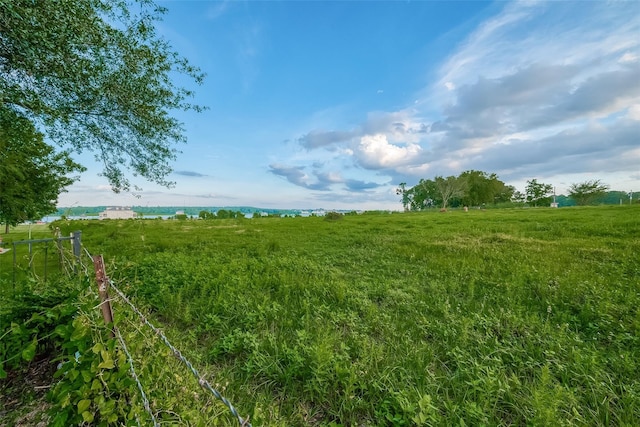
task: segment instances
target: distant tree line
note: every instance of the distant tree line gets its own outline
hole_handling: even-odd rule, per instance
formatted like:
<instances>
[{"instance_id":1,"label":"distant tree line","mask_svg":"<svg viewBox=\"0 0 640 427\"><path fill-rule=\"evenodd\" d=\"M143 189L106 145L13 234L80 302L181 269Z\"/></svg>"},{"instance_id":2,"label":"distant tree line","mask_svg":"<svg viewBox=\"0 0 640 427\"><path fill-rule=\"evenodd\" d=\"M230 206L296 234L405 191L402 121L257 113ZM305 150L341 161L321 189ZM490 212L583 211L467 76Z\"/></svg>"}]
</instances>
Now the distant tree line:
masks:
<instances>
[{"instance_id":1,"label":"distant tree line","mask_svg":"<svg viewBox=\"0 0 640 427\"><path fill-rule=\"evenodd\" d=\"M462 173L458 176L451 176L447 177L437 176L433 179L421 179L414 187L408 187L406 183L401 183L396 191L401 197L401 202L405 211L415 211L438 207L445 209L449 206L478 206L510 201L516 191L514 187L506 184L499 179L497 175L475 170L470 170Z\"/></svg>"},{"instance_id":2,"label":"distant tree line","mask_svg":"<svg viewBox=\"0 0 640 427\"><path fill-rule=\"evenodd\" d=\"M495 173L490 173L474 170L468 170L457 176L437 176L433 179L421 179L414 187L408 187L405 182L399 184L396 192L401 198L401 202L405 211L417 211L433 208L441 208L466 206L473 207L511 203L533 206L548 206L555 199L559 206L606 204L616 204L622 201L638 200L638 196L620 191L608 191L610 187L599 180L593 180L572 184L569 189L568 196L555 196L553 186L534 179L527 181L525 189L521 192L501 181Z\"/></svg>"},{"instance_id":3,"label":"distant tree line","mask_svg":"<svg viewBox=\"0 0 640 427\"><path fill-rule=\"evenodd\" d=\"M198 217L205 220L214 219L232 219L241 218L239 219L245 218L244 213L240 211L236 211L221 209L214 213L210 211L202 210L199 212Z\"/></svg>"}]
</instances>

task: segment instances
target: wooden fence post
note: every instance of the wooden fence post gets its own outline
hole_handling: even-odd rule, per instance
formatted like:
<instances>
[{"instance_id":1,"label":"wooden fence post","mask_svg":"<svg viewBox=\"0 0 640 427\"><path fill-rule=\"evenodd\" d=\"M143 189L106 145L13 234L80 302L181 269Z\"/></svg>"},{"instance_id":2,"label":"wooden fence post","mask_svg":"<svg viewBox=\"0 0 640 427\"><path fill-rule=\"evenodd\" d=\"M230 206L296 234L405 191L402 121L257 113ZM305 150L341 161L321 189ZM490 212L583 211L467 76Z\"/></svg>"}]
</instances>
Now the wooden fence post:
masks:
<instances>
[{"instance_id":1,"label":"wooden fence post","mask_svg":"<svg viewBox=\"0 0 640 427\"><path fill-rule=\"evenodd\" d=\"M108 294L108 280L105 272L103 259L102 255L95 255L93 258L94 266L99 293L100 301L100 305L105 324L113 324L113 313ZM110 330L111 338L115 338L114 330Z\"/></svg>"}]
</instances>

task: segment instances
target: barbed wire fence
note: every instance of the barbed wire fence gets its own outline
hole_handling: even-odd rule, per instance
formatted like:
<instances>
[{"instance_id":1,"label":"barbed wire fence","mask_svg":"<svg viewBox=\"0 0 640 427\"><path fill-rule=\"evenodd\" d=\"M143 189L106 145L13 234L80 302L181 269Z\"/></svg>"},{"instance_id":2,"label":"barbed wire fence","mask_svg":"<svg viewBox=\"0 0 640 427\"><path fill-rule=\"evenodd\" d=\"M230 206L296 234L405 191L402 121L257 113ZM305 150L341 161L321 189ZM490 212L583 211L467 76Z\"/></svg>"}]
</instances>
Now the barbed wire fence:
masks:
<instances>
[{"instance_id":1,"label":"barbed wire fence","mask_svg":"<svg viewBox=\"0 0 640 427\"><path fill-rule=\"evenodd\" d=\"M150 328L163 344L169 348L173 356L186 367L192 373L200 387L211 394L216 399L226 406L239 425L245 427L251 427L248 417L242 417L232 403L207 381L186 357L171 343L163 332L152 323L148 319L115 284L106 274L102 255L93 255L82 245L83 252L93 261L96 278L100 303L96 308L100 308L106 323L113 325L111 332L112 337L117 340L128 361L130 374L136 385L141 397L144 409L149 415L154 427L159 425L143 386L136 372L133 359L127 347L124 339L114 322L113 313L111 302L115 300L109 297L108 291L113 290L117 295L138 317L142 324ZM83 262L82 258L78 258L78 263L83 272L89 276L90 268Z\"/></svg>"}]
</instances>

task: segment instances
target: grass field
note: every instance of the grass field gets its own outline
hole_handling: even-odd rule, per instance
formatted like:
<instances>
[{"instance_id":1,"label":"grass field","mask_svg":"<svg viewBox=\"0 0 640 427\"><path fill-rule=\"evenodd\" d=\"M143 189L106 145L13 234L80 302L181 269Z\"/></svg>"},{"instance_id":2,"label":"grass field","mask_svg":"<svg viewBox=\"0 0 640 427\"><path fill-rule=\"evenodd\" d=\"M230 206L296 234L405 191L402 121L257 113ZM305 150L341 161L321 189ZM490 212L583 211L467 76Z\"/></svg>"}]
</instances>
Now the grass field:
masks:
<instances>
[{"instance_id":1,"label":"grass field","mask_svg":"<svg viewBox=\"0 0 640 427\"><path fill-rule=\"evenodd\" d=\"M182 221L141 220L60 222L64 234L82 228L84 245L94 254L104 254L109 274L156 323L161 324L169 337L254 425L551 425L638 425L640 415L640 207L617 207L497 210L353 215L330 222L322 218L259 218L248 220ZM224 408L215 405L160 347L144 344L133 357L144 367L142 381L156 411L164 420L186 425L232 424ZM113 305L127 338L147 343L152 339L117 300Z\"/></svg>"}]
</instances>

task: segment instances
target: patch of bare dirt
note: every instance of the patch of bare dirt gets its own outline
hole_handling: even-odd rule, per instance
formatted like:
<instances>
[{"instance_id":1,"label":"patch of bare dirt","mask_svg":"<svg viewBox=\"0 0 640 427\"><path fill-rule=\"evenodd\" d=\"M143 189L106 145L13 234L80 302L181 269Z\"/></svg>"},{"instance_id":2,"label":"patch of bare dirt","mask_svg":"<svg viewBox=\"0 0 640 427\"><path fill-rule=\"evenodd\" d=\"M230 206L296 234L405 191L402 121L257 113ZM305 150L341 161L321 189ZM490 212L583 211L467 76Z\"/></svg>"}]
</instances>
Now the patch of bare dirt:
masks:
<instances>
[{"instance_id":1,"label":"patch of bare dirt","mask_svg":"<svg viewBox=\"0 0 640 427\"><path fill-rule=\"evenodd\" d=\"M25 427L29 426L43 427L48 425L50 419L47 412L51 405L46 401L46 395L54 380L53 376L56 367L51 357L44 357L33 361L25 369L8 371L7 378L0 380L0 427Z\"/></svg>"}]
</instances>

